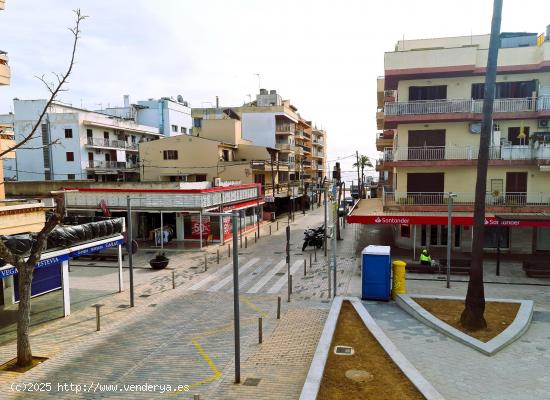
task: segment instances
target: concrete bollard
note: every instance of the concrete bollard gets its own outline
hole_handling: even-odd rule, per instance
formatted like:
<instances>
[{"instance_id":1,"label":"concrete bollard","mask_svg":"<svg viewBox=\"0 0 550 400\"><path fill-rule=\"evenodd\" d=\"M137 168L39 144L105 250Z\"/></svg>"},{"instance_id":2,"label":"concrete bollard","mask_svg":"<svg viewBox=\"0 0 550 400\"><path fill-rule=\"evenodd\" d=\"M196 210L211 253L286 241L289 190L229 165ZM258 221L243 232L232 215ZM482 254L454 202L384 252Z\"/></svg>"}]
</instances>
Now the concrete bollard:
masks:
<instances>
[{"instance_id":1,"label":"concrete bollard","mask_svg":"<svg viewBox=\"0 0 550 400\"><path fill-rule=\"evenodd\" d=\"M174 290L176 288L175 277L175 271L172 271L172 286Z\"/></svg>"},{"instance_id":2,"label":"concrete bollard","mask_svg":"<svg viewBox=\"0 0 550 400\"><path fill-rule=\"evenodd\" d=\"M259 336L259 344L261 344L263 340L262 322L262 317L260 317L258 318Z\"/></svg>"},{"instance_id":3,"label":"concrete bollard","mask_svg":"<svg viewBox=\"0 0 550 400\"><path fill-rule=\"evenodd\" d=\"M271 237L272 233L272 227L273 226L269 225L269 234Z\"/></svg>"},{"instance_id":4,"label":"concrete bollard","mask_svg":"<svg viewBox=\"0 0 550 400\"><path fill-rule=\"evenodd\" d=\"M254 243L257 243L257 234L255 231L254 238Z\"/></svg>"},{"instance_id":5,"label":"concrete bollard","mask_svg":"<svg viewBox=\"0 0 550 400\"><path fill-rule=\"evenodd\" d=\"M315 245L314 250L314 262L317 262L317 255L316 251L317 247Z\"/></svg>"},{"instance_id":6,"label":"concrete bollard","mask_svg":"<svg viewBox=\"0 0 550 400\"><path fill-rule=\"evenodd\" d=\"M281 303L281 298L282 297L278 296L277 301L277 319L280 319Z\"/></svg>"},{"instance_id":7,"label":"concrete bollard","mask_svg":"<svg viewBox=\"0 0 550 400\"><path fill-rule=\"evenodd\" d=\"M231 244L228 244L228 256L230 259L231 255Z\"/></svg>"},{"instance_id":8,"label":"concrete bollard","mask_svg":"<svg viewBox=\"0 0 550 400\"><path fill-rule=\"evenodd\" d=\"M104 305L102 304L94 304L94 306L96 309L96 331L100 331L101 327L100 318L100 308Z\"/></svg>"},{"instance_id":9,"label":"concrete bollard","mask_svg":"<svg viewBox=\"0 0 550 400\"><path fill-rule=\"evenodd\" d=\"M276 221L276 231L278 231L279 227L279 221Z\"/></svg>"}]
</instances>

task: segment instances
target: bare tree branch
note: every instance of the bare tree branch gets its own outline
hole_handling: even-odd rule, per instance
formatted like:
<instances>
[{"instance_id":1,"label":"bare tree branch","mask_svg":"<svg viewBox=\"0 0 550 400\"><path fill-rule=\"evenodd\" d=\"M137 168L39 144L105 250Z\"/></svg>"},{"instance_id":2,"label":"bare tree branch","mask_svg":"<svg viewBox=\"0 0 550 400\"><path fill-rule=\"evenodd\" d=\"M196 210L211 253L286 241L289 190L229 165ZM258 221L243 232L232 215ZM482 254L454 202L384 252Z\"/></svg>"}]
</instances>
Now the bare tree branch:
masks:
<instances>
[{"instance_id":1,"label":"bare tree branch","mask_svg":"<svg viewBox=\"0 0 550 400\"><path fill-rule=\"evenodd\" d=\"M74 37L69 67L65 73L59 75L60 79L57 85L49 84L44 77L37 77L46 87L51 94L37 121L34 125L31 131L22 141L7 149L0 152L0 158L8 153L13 151L21 147L30 140L35 134L38 128L41 124L42 120L59 93L60 92L64 91L63 87L71 73L75 62L75 57L78 41L80 37L80 24L87 16L82 15L80 9L76 9L74 12L76 17L75 20L75 28L69 28Z\"/></svg>"},{"instance_id":2,"label":"bare tree branch","mask_svg":"<svg viewBox=\"0 0 550 400\"><path fill-rule=\"evenodd\" d=\"M42 149L50 147L61 144L61 140L59 138L47 144L38 146L28 147L21 147L18 149L23 150L33 150Z\"/></svg>"}]
</instances>

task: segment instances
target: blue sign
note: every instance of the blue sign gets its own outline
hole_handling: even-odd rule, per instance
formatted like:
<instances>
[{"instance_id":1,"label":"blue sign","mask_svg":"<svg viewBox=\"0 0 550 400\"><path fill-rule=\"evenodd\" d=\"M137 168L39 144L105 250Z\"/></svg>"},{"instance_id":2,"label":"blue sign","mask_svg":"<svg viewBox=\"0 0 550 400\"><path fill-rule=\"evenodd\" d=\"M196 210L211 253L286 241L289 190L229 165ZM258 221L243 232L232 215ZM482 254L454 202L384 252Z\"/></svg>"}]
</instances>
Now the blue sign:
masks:
<instances>
[{"instance_id":1,"label":"blue sign","mask_svg":"<svg viewBox=\"0 0 550 400\"><path fill-rule=\"evenodd\" d=\"M70 254L71 257L77 257L102 251L106 249L112 248L122 244L124 243L124 240L120 239L114 241L90 247L75 251L71 253Z\"/></svg>"},{"instance_id":2,"label":"blue sign","mask_svg":"<svg viewBox=\"0 0 550 400\"><path fill-rule=\"evenodd\" d=\"M17 271L15 267L11 267L11 268L0 270L0 279L2 279L15 274L17 273Z\"/></svg>"}]
</instances>

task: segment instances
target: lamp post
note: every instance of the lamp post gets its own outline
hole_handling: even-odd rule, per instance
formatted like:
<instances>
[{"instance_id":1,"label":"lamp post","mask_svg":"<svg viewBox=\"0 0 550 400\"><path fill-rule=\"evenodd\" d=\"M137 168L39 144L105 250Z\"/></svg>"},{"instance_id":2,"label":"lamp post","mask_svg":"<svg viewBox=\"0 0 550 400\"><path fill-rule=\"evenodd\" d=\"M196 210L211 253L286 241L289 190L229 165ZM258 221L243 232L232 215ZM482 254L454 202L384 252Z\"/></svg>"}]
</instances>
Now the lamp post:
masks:
<instances>
[{"instance_id":1,"label":"lamp post","mask_svg":"<svg viewBox=\"0 0 550 400\"><path fill-rule=\"evenodd\" d=\"M127 196L127 226L128 230L127 239L127 246L129 267L130 299L130 306L134 308L134 296L133 273L133 248L132 244L133 238L133 227L131 215L131 200L143 199L143 197L133 197Z\"/></svg>"},{"instance_id":2,"label":"lamp post","mask_svg":"<svg viewBox=\"0 0 550 400\"><path fill-rule=\"evenodd\" d=\"M234 315L234 319L235 365L235 382L236 384L240 383L240 322L239 299L238 266L239 261L238 256L237 221L238 215L238 211L233 211L231 216L232 220L233 246L233 273Z\"/></svg>"},{"instance_id":3,"label":"lamp post","mask_svg":"<svg viewBox=\"0 0 550 400\"><path fill-rule=\"evenodd\" d=\"M450 289L450 280L451 260L451 256L452 234L452 215L453 199L458 195L452 192L448 192L448 210L447 233L447 270L446 287Z\"/></svg>"}]
</instances>

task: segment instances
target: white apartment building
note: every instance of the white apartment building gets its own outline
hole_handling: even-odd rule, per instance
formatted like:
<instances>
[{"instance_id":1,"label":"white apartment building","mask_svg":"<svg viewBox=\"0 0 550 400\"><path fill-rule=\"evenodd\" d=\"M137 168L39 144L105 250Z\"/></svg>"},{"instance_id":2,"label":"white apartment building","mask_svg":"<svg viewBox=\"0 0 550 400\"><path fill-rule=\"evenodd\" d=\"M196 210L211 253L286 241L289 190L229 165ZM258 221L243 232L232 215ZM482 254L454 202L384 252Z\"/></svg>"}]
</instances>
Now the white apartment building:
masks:
<instances>
[{"instance_id":1,"label":"white apartment building","mask_svg":"<svg viewBox=\"0 0 550 400\"><path fill-rule=\"evenodd\" d=\"M139 124L134 121L79 108L57 102L49 107L34 138L18 150L16 160L4 160L4 174L6 179L25 181L90 179L101 182L112 181L139 181L138 143L145 141L155 140L162 137L158 128ZM14 114L0 116L0 120L11 122L15 135L15 140L19 141L28 135L46 104L47 100L22 100L14 99Z\"/></svg>"},{"instance_id":2,"label":"white apartment building","mask_svg":"<svg viewBox=\"0 0 550 400\"><path fill-rule=\"evenodd\" d=\"M124 107L107 107L106 109L96 110L98 112L126 119L132 120L139 124L154 127L159 129L159 133L165 136L174 136L192 133L192 124L191 109L188 102L184 100L182 96L178 95L176 99L169 97L164 97L157 99L140 100L135 104L131 104L129 95L123 95Z\"/></svg>"}]
</instances>

